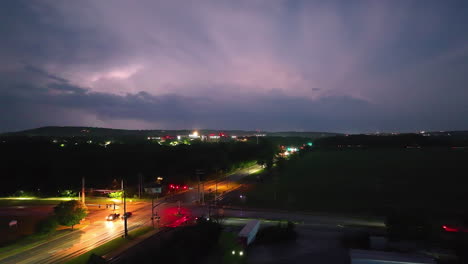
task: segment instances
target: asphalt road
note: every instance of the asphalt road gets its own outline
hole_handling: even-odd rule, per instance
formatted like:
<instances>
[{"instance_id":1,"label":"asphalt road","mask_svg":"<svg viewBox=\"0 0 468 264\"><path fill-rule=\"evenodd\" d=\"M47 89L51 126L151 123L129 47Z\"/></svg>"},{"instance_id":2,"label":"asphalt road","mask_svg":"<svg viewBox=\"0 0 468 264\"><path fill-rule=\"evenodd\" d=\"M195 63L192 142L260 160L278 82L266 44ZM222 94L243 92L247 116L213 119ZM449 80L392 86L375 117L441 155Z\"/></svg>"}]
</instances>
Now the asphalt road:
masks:
<instances>
[{"instance_id":1,"label":"asphalt road","mask_svg":"<svg viewBox=\"0 0 468 264\"><path fill-rule=\"evenodd\" d=\"M0 263L63 263L73 258L89 251L105 243L123 235L123 220L105 221L105 217L113 211L104 207L99 210L93 210L89 217L90 224L82 229L71 232L61 237L46 242L28 250L21 252L1 260ZM255 211L223 209L224 216L234 218L259 218L267 220L288 220L297 222L304 226L331 227L346 227L357 226L383 228L383 221L379 219L367 219L352 217L344 217L285 212L276 212L259 210ZM154 211L161 217L159 225L176 227L191 217L199 216L208 212L207 206L196 205L194 202L198 201L198 188L193 188L156 201L157 206ZM133 212L133 216L128 219L128 227L130 231L146 225L151 227L151 203L145 202L129 202L127 211ZM224 181L206 183L204 187L206 193L213 192L218 188L218 194L227 193L240 187L237 181L246 175L260 169L257 167L253 169L247 169L233 175L228 176ZM246 222L244 220L238 220L232 219L228 221Z\"/></svg>"},{"instance_id":2,"label":"asphalt road","mask_svg":"<svg viewBox=\"0 0 468 264\"><path fill-rule=\"evenodd\" d=\"M43 243L30 249L0 260L0 263L16 263L20 264L39 263L63 263L71 259L87 252L105 243L123 235L124 229L122 220L106 221L105 217L114 211L102 205L99 210L93 210L87 218L90 224L79 230L71 231L70 233ZM159 224L161 226L176 226L183 223L183 221L192 215L199 215L204 211L203 207L188 207L185 205L191 205L198 200L198 191L196 187L195 188L175 194L170 197L157 200L154 212L161 217ZM147 202L127 202L127 211L133 212L133 216L128 219L128 230L130 231L143 226L151 226L151 203ZM257 166L253 168L242 170L235 174L227 176L224 181L206 183L204 187L205 193L215 190L217 185L219 193L228 192L238 187L235 181L259 169ZM119 208L115 211L121 214L123 209ZM156 221L154 225L159 225Z\"/></svg>"},{"instance_id":3,"label":"asphalt road","mask_svg":"<svg viewBox=\"0 0 468 264\"><path fill-rule=\"evenodd\" d=\"M63 236L41 244L33 248L1 260L0 263L56 263L63 262L88 251L123 234L123 221L119 219L114 221L106 221L105 217L113 211L109 209L102 209L91 213L89 218L90 224L79 230L73 231ZM132 230L148 223L149 219L146 214L145 209L150 210L146 203L137 203L129 206L129 209L133 211L134 215L129 220L129 229Z\"/></svg>"}]
</instances>

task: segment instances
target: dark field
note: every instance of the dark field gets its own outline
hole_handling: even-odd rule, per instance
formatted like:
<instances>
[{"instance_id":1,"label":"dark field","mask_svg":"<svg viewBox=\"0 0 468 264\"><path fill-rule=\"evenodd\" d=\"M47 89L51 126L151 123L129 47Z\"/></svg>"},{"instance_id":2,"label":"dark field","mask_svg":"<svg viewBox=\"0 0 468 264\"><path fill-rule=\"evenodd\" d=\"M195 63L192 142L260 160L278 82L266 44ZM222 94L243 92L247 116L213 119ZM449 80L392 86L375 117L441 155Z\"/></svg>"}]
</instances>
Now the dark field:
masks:
<instances>
[{"instance_id":1,"label":"dark field","mask_svg":"<svg viewBox=\"0 0 468 264\"><path fill-rule=\"evenodd\" d=\"M256 207L271 207L284 209L316 211L385 214L394 209L404 209L443 213L460 213L468 209L466 205L468 200L468 151L464 150L442 149L426 149L356 149L334 150L316 150L293 157L276 171L265 177L264 183L258 183L254 189L250 190L244 205Z\"/></svg>"},{"instance_id":2,"label":"dark field","mask_svg":"<svg viewBox=\"0 0 468 264\"><path fill-rule=\"evenodd\" d=\"M39 220L43 219L52 213L53 207L51 206L15 206L13 207L6 207L0 208L0 232L2 235L0 239L0 246L4 246L4 245L17 239L24 236L33 234L35 231L36 225ZM12 220L18 220L18 226L9 228L9 222Z\"/></svg>"}]
</instances>

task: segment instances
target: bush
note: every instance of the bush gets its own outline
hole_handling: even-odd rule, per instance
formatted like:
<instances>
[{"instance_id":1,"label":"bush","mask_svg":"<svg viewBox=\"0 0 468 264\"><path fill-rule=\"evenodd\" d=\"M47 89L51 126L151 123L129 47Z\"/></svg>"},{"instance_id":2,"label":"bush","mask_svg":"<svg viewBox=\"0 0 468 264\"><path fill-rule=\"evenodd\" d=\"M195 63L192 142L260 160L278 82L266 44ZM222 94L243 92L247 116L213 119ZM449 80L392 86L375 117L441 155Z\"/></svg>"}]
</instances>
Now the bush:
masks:
<instances>
[{"instance_id":1,"label":"bush","mask_svg":"<svg viewBox=\"0 0 468 264\"><path fill-rule=\"evenodd\" d=\"M16 197L33 197L36 195L32 192L22 190L18 190L11 196Z\"/></svg>"},{"instance_id":2,"label":"bush","mask_svg":"<svg viewBox=\"0 0 468 264\"><path fill-rule=\"evenodd\" d=\"M146 256L142 256L142 258L156 258L162 262L179 263L197 263L206 256L209 255L212 249L217 243L222 229L220 225L210 222L202 222L194 226L189 226L176 229L170 238L161 243L161 247L154 250ZM137 259L135 259L135 263L142 263Z\"/></svg>"},{"instance_id":3,"label":"bush","mask_svg":"<svg viewBox=\"0 0 468 264\"><path fill-rule=\"evenodd\" d=\"M386 223L388 235L391 240L400 240L413 239L420 240L427 239L431 232L431 224L426 220L431 218L422 212L414 211L394 211L387 216Z\"/></svg>"},{"instance_id":4,"label":"bush","mask_svg":"<svg viewBox=\"0 0 468 264\"><path fill-rule=\"evenodd\" d=\"M256 240L259 243L275 243L295 240L297 238L297 234L295 230L295 224L290 221L286 223L280 223L276 226L270 226L263 228L258 232Z\"/></svg>"},{"instance_id":5,"label":"bush","mask_svg":"<svg viewBox=\"0 0 468 264\"><path fill-rule=\"evenodd\" d=\"M108 194L109 198L120 199L122 198L123 194L123 192L121 191L115 191L117 192L113 192Z\"/></svg>"},{"instance_id":6,"label":"bush","mask_svg":"<svg viewBox=\"0 0 468 264\"><path fill-rule=\"evenodd\" d=\"M345 233L342 239L342 244L343 242L344 247L348 248L363 249L369 249L370 245L370 238L368 233L364 232L348 232L346 233Z\"/></svg>"},{"instance_id":7,"label":"bush","mask_svg":"<svg viewBox=\"0 0 468 264\"><path fill-rule=\"evenodd\" d=\"M73 190L63 190L60 194L61 197L76 197L77 195L77 193L72 191Z\"/></svg>"},{"instance_id":8,"label":"bush","mask_svg":"<svg viewBox=\"0 0 468 264\"><path fill-rule=\"evenodd\" d=\"M58 225L58 223L57 219L53 216L52 216L38 222L36 228L37 232L40 234L49 234L53 232L57 229Z\"/></svg>"}]
</instances>

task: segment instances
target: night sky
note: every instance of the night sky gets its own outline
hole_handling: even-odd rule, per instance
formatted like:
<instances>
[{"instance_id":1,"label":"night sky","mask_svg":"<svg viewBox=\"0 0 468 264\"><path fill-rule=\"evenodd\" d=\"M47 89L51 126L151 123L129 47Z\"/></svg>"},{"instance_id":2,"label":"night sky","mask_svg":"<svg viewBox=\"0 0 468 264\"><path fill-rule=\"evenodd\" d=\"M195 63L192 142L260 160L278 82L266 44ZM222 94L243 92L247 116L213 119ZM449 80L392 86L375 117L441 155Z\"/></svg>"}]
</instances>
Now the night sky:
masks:
<instances>
[{"instance_id":1,"label":"night sky","mask_svg":"<svg viewBox=\"0 0 468 264\"><path fill-rule=\"evenodd\" d=\"M322 131L357 133L379 131L468 130L468 1L441 0L307 1L252 0L244 1L128 1L104 0L54 1L4 0L0 5L0 132L13 131L51 125L104 127L134 129L190 129L201 128L224 129Z\"/></svg>"}]
</instances>

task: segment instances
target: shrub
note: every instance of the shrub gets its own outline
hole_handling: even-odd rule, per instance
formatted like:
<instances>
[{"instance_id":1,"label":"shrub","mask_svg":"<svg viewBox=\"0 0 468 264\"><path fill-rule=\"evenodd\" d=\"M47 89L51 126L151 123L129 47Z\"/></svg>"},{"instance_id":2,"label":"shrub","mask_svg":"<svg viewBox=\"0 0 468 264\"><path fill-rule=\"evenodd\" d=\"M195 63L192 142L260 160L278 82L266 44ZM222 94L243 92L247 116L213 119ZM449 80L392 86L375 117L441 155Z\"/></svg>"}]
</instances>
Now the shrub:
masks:
<instances>
[{"instance_id":1,"label":"shrub","mask_svg":"<svg viewBox=\"0 0 468 264\"><path fill-rule=\"evenodd\" d=\"M345 233L342 239L342 242L345 247L349 248L364 249L368 249L370 245L370 241L369 234L365 232L349 232Z\"/></svg>"},{"instance_id":2,"label":"shrub","mask_svg":"<svg viewBox=\"0 0 468 264\"><path fill-rule=\"evenodd\" d=\"M39 234L49 234L53 232L57 229L58 225L58 221L57 220L54 216L51 216L47 218L42 220L37 223L36 229Z\"/></svg>"},{"instance_id":3,"label":"shrub","mask_svg":"<svg viewBox=\"0 0 468 264\"><path fill-rule=\"evenodd\" d=\"M259 243L275 243L295 240L297 238L297 234L295 230L295 225L290 221L286 223L280 223L276 226L268 226L263 228L259 230L256 240Z\"/></svg>"}]
</instances>

